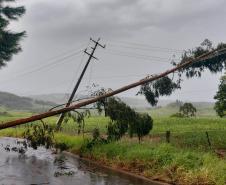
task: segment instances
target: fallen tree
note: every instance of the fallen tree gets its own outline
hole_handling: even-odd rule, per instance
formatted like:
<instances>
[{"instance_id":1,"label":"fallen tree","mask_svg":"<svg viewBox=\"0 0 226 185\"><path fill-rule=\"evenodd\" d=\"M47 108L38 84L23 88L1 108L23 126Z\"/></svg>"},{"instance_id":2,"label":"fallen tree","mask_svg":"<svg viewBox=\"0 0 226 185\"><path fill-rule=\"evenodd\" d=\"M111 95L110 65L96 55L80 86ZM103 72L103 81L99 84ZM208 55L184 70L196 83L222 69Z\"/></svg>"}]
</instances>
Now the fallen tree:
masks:
<instances>
[{"instance_id":1,"label":"fallen tree","mask_svg":"<svg viewBox=\"0 0 226 185\"><path fill-rule=\"evenodd\" d=\"M186 59L177 64L172 68L160 74L147 76L147 77L138 81L122 87L113 91L110 91L100 96L94 97L89 98L75 103L68 107L63 108L56 110L54 110L39 114L29 117L12 121L6 122L2 124L0 124L0 130L3 129L39 120L49 117L68 112L79 108L96 102L108 97L110 97L138 86L146 84L162 78L177 71L185 71L187 76L187 74L191 76L195 74L194 71L196 67L201 69L199 70L202 71L206 68L211 68L210 72L215 71L217 72L224 69L226 65L226 45L224 44L220 44L216 49L212 49L204 51L200 51L199 56L196 52L193 56L195 57L190 57L185 56L184 59ZM189 72L188 69L192 69ZM216 65L216 64L220 64L221 65Z\"/></svg>"}]
</instances>

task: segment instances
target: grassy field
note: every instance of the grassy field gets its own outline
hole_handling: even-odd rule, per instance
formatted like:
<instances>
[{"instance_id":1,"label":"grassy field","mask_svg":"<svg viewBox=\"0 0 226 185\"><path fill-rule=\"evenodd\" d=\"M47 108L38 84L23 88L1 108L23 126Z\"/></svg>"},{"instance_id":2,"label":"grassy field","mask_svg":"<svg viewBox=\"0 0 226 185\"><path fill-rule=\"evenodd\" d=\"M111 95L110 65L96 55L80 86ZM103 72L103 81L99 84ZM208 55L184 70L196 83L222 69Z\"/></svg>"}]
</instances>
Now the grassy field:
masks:
<instances>
[{"instance_id":1,"label":"grassy field","mask_svg":"<svg viewBox=\"0 0 226 185\"><path fill-rule=\"evenodd\" d=\"M198 148L208 150L209 148L209 144L207 138L206 132L208 132L209 137L212 147L217 149L221 148L226 149L226 119L215 117L217 116L207 117L183 118L173 118L165 116L159 117L155 115L153 118L154 120L154 125L148 137L144 138L144 140L154 140L160 143L165 141L165 135L166 131L171 131L171 136L170 140L172 145L182 148ZM87 134L91 133L94 128L98 128L103 135L107 134L106 133L106 127L110 119L102 116L92 116L85 119L85 133ZM0 122L7 121L32 115L31 113L10 112L5 116L0 116ZM77 124L70 120L66 125L64 122L63 126L62 133L69 135L77 135ZM19 133L23 131L24 126L20 126L12 129L7 129L0 132L1 135L6 135L10 133L14 134ZM52 117L44 120L48 124L55 125L58 117Z\"/></svg>"},{"instance_id":2,"label":"grassy field","mask_svg":"<svg viewBox=\"0 0 226 185\"><path fill-rule=\"evenodd\" d=\"M207 184L217 184L221 185L226 184L226 160L220 158L216 155L215 150L220 149L226 149L226 119L219 118L215 116L188 118L171 118L166 115L162 116L153 115L154 125L153 129L148 136L144 138L140 145L137 138L130 138L127 136L119 141L111 143L97 145L91 150L85 151L81 151L81 149L90 137L90 134L94 128L99 128L102 135L106 135L106 127L109 119L102 116L93 116L85 120L85 138L77 135L77 125L71 121L64 125L60 133L55 134L56 143L65 143L71 152L75 153L109 166L126 170L157 180L178 184ZM23 133L25 126L7 129L0 131L0 136L6 136L19 137ZM9 112L10 115L0 116L1 121L13 120L19 118L32 115L31 113ZM56 123L57 117L52 117L44 120L44 121L52 125ZM170 143L166 143L165 134L166 131L171 131L171 136ZM211 144L211 149L207 141L206 131L208 131Z\"/></svg>"}]
</instances>

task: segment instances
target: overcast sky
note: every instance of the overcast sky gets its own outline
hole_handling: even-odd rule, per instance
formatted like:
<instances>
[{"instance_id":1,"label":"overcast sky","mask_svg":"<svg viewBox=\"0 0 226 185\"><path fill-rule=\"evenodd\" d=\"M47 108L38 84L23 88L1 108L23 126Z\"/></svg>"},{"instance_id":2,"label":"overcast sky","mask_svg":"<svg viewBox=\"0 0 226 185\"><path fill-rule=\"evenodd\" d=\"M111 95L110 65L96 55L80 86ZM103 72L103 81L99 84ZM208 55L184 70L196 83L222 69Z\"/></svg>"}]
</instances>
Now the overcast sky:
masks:
<instances>
[{"instance_id":1,"label":"overcast sky","mask_svg":"<svg viewBox=\"0 0 226 185\"><path fill-rule=\"evenodd\" d=\"M41 94L52 93L63 93L71 91L88 57L81 52L87 47L90 48L94 44L88 40L91 36L94 40L101 36L101 43L106 45L106 49L98 48L95 56L100 59L97 61L93 60L90 65L80 87L79 91L82 92L86 86L95 83L105 87L115 89L140 79L147 74L159 73L171 67L170 61L174 55L179 58L183 50L196 47L207 37L216 44L219 42L226 42L226 28L225 24L226 20L226 0L166 0L66 0L62 1L52 0L19 0L17 5L24 5L27 11L25 16L17 22L10 25L10 29L21 31L26 30L28 36L22 41L23 52L14 57L7 67L1 69L0 74L0 90L11 92L21 95ZM217 75L213 75L207 72L201 79L184 80L182 90L178 91L169 97L164 97L164 99L177 99L185 101L212 101L218 85L221 74ZM121 94L123 96L135 96L138 89L134 89Z\"/></svg>"}]
</instances>

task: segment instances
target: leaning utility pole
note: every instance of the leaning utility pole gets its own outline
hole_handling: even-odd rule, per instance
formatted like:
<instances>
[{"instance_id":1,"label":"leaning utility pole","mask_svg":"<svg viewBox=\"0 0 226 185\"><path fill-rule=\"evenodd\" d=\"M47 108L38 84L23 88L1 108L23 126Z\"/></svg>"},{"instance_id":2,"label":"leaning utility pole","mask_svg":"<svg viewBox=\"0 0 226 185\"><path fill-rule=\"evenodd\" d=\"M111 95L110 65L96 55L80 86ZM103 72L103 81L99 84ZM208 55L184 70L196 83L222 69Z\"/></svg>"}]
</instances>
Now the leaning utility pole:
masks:
<instances>
[{"instance_id":1,"label":"leaning utility pole","mask_svg":"<svg viewBox=\"0 0 226 185\"><path fill-rule=\"evenodd\" d=\"M115 95L133 88L156 80L166 76L177 71L188 67L195 63L203 62L205 60L211 58L219 57L222 55L226 55L226 48L222 48L224 49L216 49L210 52L204 54L193 59L191 59L186 62L179 64L176 66L157 75L152 76L140 80L122 87L113 91L107 93L100 96L90 98L76 103L72 105L58 110L54 110L39 114L31 116L31 117L24 118L12 121L9 121L5 123L0 124L0 130L3 129L20 125L30 122L31 122L43 119L51 116L55 116L55 115L68 112L81 107L84 106L94 103L104 98L106 98Z\"/></svg>"},{"instance_id":2,"label":"leaning utility pole","mask_svg":"<svg viewBox=\"0 0 226 185\"><path fill-rule=\"evenodd\" d=\"M70 96L66 105L64 106L66 107L70 106L71 102L72 102L76 92L84 75L91 60L93 58L97 60L97 58L93 56L95 51L98 45L99 46L103 48L107 47L104 44L104 46L99 43L100 39L99 37L97 41L96 41L91 38L90 39L91 41L95 43L94 47L90 47L92 48L92 50L91 54L87 52L87 50L86 48L84 52L88 55L89 55L89 57L83 70L73 90ZM65 117L65 113L61 113L59 118L56 124L57 124L56 130L59 130L63 121L64 117Z\"/></svg>"}]
</instances>

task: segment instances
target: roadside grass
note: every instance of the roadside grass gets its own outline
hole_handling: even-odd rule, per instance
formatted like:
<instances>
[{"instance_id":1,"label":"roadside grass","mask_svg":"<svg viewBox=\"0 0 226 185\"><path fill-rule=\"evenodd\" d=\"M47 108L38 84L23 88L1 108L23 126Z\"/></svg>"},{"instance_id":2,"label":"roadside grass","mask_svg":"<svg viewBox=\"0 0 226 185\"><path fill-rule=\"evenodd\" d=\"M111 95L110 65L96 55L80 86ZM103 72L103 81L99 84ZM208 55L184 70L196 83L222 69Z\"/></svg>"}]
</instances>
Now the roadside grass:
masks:
<instances>
[{"instance_id":1,"label":"roadside grass","mask_svg":"<svg viewBox=\"0 0 226 185\"><path fill-rule=\"evenodd\" d=\"M214 117L179 118L164 117L154 117L154 125L153 129L148 136L144 138L140 145L137 138L130 138L126 136L120 141L107 144L95 145L91 151L84 150L82 155L88 158L93 159L103 164L133 172L147 177L153 179L177 184L190 185L196 184L209 185L215 184L220 185L226 184L226 160L218 158L212 149L226 149L226 119ZM77 135L77 124L70 121L66 124L63 124L63 128L61 132L55 133L55 137L56 143L65 143L69 151L76 154L81 154L81 149L85 144L87 139L91 137L91 133L94 128L99 128L102 135L106 135L106 127L109 119L102 116L93 116L85 120L85 138L81 135ZM23 132L28 125L39 124L36 122L16 127L0 130L0 136L21 137ZM31 113L10 112L10 116L0 116L0 121L5 121L12 120L23 117L30 116ZM43 120L52 126L56 123L57 117L52 117ZM165 131L171 131L170 145L166 143ZM212 148L209 147L206 134L206 130L208 132Z\"/></svg>"},{"instance_id":2,"label":"roadside grass","mask_svg":"<svg viewBox=\"0 0 226 185\"><path fill-rule=\"evenodd\" d=\"M102 116L92 116L88 118L85 118L85 128L84 126L85 133L90 133L96 128L98 128L102 134L106 134L107 129L106 127L109 120L109 118ZM71 134L69 135L73 134L73 135L77 134L78 130L78 124L74 122L71 120L70 120L66 123L62 123L63 127L61 131L64 133ZM57 121L57 117L53 118L47 119L45 119L46 122L50 124L55 125L56 121Z\"/></svg>"},{"instance_id":3,"label":"roadside grass","mask_svg":"<svg viewBox=\"0 0 226 185\"><path fill-rule=\"evenodd\" d=\"M206 131L208 132L210 141L213 148L226 148L226 119L222 118L214 117L208 117L182 118L160 117L154 117L154 124L152 129L149 135L151 139L161 142L165 142L166 139L165 136L166 131L171 131L171 136L170 141L172 145L182 148L199 148L202 150L209 150L209 145L207 140ZM94 128L99 128L101 135L106 135L107 129L107 125L110 119L105 117L96 115L85 119L85 135L90 135ZM61 132L67 135L77 135L78 129L78 125L71 120L67 123L63 123L63 127ZM6 135L14 136L22 131L25 127L29 125L38 124L38 120L37 122L31 123L0 131L0 135L8 136ZM0 121L5 121L12 120L23 117L32 115L30 113L10 112L10 116L0 116ZM43 121L53 126L54 126L58 118L57 116L47 118Z\"/></svg>"},{"instance_id":4,"label":"roadside grass","mask_svg":"<svg viewBox=\"0 0 226 185\"><path fill-rule=\"evenodd\" d=\"M69 135L62 133L55 133L54 137L57 144L62 143L66 144L66 145L69 149L70 152L77 154L79 153L80 149L84 143L85 139L90 138L87 136L84 137L80 135L79 137L78 135L76 136Z\"/></svg>"},{"instance_id":5,"label":"roadside grass","mask_svg":"<svg viewBox=\"0 0 226 185\"><path fill-rule=\"evenodd\" d=\"M145 143L139 144L136 142L128 142L124 140L120 140L122 141L110 143L105 145L98 145L94 147L91 151L85 153L84 155L89 158L94 159L104 164L109 165L116 168L119 168L137 173L156 180L159 180L171 183L180 184L192 185L193 184L214 184L221 185L225 184L226 180L226 161L220 159L216 157L216 155L210 152L204 152L193 150L178 149L170 144L163 143L159 144L153 143Z\"/></svg>"},{"instance_id":6,"label":"roadside grass","mask_svg":"<svg viewBox=\"0 0 226 185\"><path fill-rule=\"evenodd\" d=\"M20 127L22 128L7 128L9 129L0 130L0 137L16 137L14 138L22 137L23 131L24 133L24 128Z\"/></svg>"}]
</instances>

